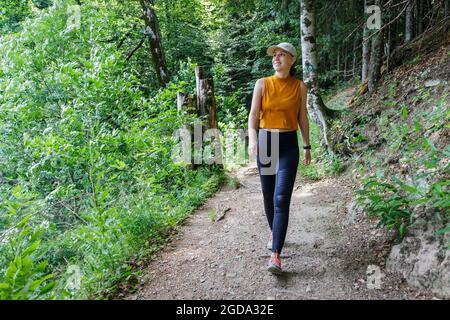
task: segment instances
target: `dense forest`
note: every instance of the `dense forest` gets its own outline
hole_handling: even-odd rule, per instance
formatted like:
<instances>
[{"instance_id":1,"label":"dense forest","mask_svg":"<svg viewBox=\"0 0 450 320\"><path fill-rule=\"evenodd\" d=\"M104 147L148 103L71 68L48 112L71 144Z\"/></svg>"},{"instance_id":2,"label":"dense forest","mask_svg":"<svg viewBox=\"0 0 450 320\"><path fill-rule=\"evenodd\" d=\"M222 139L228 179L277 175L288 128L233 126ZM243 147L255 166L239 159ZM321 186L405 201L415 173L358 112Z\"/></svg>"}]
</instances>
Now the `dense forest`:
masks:
<instances>
[{"instance_id":1,"label":"dense forest","mask_svg":"<svg viewBox=\"0 0 450 320\"><path fill-rule=\"evenodd\" d=\"M229 157L223 164L197 164L192 167L171 159L178 142L173 135L175 129L200 123L236 138L238 128L245 131L255 80L273 74L271 61L265 52L268 46L286 41L295 45L302 58L295 65L296 76L309 85L308 108L311 125L313 165L299 168L301 176L312 181L349 172L354 178L360 204L371 214L378 217L380 225L397 231L399 242L407 233L418 205L428 206L446 224L450 202L448 194L448 136L434 143L432 137L448 132L448 63L432 69L440 73L439 83L419 87L399 97L401 82L388 83L393 71L405 65L412 67L448 41L449 0L273 0L141 0L137 1L103 0L0 0L0 299L67 299L112 297L123 283L133 277L142 260L161 249L174 229L225 183L233 183L225 173L247 162ZM348 104L336 98L350 87L355 89ZM413 111L415 106L430 100L434 107L425 112ZM368 110L367 96L386 109ZM185 111L179 97L184 97L198 112ZM392 163L400 165L403 177L388 172ZM373 155L388 143L390 148L378 156ZM442 237L450 228L441 228L436 232ZM369 123L382 129L370 133ZM429 87L443 90L430 93ZM386 112L393 107L393 118ZM208 89L198 89L203 82Z\"/></svg>"}]
</instances>

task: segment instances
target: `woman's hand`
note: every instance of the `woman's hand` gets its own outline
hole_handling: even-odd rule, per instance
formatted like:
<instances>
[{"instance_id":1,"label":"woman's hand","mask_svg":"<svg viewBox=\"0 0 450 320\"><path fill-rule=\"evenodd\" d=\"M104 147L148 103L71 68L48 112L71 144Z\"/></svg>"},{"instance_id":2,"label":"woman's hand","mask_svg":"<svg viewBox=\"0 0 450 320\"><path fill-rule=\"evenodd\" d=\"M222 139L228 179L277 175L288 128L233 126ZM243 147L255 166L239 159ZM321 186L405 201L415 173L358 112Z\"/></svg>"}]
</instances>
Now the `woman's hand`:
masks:
<instances>
[{"instance_id":1,"label":"woman's hand","mask_svg":"<svg viewBox=\"0 0 450 320\"><path fill-rule=\"evenodd\" d=\"M306 150L305 151L305 158L303 162L304 165L309 165L311 162L311 154L309 149L308 149Z\"/></svg>"}]
</instances>

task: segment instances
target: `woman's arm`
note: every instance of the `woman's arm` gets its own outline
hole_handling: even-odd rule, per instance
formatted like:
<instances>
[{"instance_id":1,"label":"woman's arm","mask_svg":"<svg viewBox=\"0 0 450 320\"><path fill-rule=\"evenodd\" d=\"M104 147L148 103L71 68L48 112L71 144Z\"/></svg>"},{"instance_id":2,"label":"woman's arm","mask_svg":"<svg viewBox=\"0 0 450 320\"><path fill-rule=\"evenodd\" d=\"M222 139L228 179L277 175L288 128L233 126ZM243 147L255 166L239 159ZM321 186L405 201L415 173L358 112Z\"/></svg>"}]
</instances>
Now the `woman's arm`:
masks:
<instances>
[{"instance_id":1,"label":"woman's arm","mask_svg":"<svg viewBox=\"0 0 450 320\"><path fill-rule=\"evenodd\" d=\"M264 84L264 79L259 79L255 84L252 100L250 114L249 112L248 125L249 146L248 151L251 160L256 154L256 145L257 135L256 131L259 127L259 121L260 111L262 99Z\"/></svg>"},{"instance_id":2,"label":"woman's arm","mask_svg":"<svg viewBox=\"0 0 450 320\"><path fill-rule=\"evenodd\" d=\"M308 114L307 109L307 95L308 89L302 80L301 85L301 96L302 94L301 100L300 111L298 117L298 124L301 131L301 134L304 146L310 145L309 126ZM305 152L305 157L304 164L309 164L311 160L310 151L308 148Z\"/></svg>"}]
</instances>

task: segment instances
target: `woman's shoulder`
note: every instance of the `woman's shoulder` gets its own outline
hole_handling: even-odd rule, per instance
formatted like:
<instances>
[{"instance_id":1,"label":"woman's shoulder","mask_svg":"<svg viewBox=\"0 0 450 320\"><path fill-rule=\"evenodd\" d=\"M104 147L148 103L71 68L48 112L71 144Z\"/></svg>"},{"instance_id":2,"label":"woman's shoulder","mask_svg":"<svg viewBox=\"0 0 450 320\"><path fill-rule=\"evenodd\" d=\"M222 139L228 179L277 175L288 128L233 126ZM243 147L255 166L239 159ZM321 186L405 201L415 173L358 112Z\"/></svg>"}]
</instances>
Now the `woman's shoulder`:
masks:
<instances>
[{"instance_id":1,"label":"woman's shoulder","mask_svg":"<svg viewBox=\"0 0 450 320\"><path fill-rule=\"evenodd\" d=\"M255 86L259 87L264 86L265 78L260 78L256 80L255 85Z\"/></svg>"}]
</instances>

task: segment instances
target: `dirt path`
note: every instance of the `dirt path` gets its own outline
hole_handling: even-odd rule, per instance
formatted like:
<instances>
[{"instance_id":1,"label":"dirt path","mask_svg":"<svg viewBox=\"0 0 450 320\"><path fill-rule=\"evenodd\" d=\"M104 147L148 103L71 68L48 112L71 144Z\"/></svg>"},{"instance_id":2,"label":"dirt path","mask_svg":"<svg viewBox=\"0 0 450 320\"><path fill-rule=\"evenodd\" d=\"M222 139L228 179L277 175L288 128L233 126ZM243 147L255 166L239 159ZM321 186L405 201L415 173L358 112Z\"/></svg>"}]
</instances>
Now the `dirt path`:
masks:
<instances>
[{"instance_id":1,"label":"dirt path","mask_svg":"<svg viewBox=\"0 0 450 320\"><path fill-rule=\"evenodd\" d=\"M409 288L398 276L384 274L384 258L388 252L392 235L375 227L375 223L360 215L354 216L347 214L347 208L352 190L344 179L330 179L312 183L306 183L297 178L292 197L290 219L282 260L285 273L279 277L265 271L270 252L266 247L269 232L264 211L259 179L256 168L245 167L239 170L237 176L243 185L239 189L224 188L208 201L188 219L179 232L149 265L141 280L142 286L134 293L124 299L430 299L427 295ZM374 277L366 274L369 264L379 268L384 276L375 285L380 284L380 288L369 288L366 282ZM222 220L213 223L208 217L208 213L217 208L222 209L231 208Z\"/></svg>"}]
</instances>

